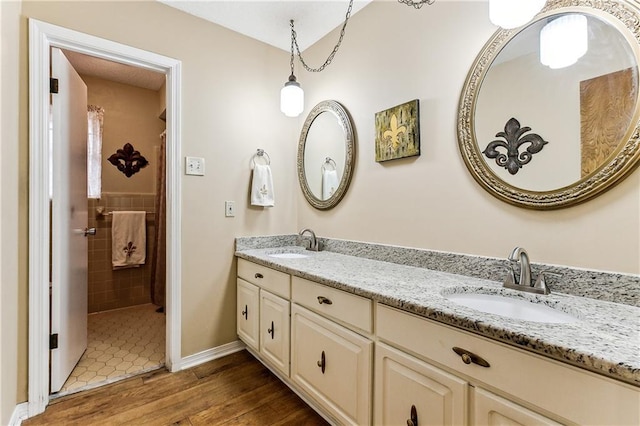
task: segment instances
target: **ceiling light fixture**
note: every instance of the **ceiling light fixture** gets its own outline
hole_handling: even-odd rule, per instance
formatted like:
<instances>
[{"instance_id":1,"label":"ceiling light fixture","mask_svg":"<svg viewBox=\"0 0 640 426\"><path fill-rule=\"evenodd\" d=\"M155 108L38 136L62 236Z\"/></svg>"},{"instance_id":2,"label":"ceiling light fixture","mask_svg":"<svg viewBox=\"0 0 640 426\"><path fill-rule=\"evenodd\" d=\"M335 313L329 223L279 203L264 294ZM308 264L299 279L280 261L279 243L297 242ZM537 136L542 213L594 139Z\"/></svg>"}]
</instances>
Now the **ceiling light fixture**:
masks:
<instances>
[{"instance_id":1,"label":"ceiling light fixture","mask_svg":"<svg viewBox=\"0 0 640 426\"><path fill-rule=\"evenodd\" d=\"M546 0L489 0L489 16L490 20L493 24L505 29L511 29L519 27L527 23L539 12L540 12L546 3Z\"/></svg>"},{"instance_id":2,"label":"ceiling light fixture","mask_svg":"<svg viewBox=\"0 0 640 426\"><path fill-rule=\"evenodd\" d=\"M418 1L408 0L398 0L398 2L409 6L413 6L414 8L419 9L425 4L429 5L433 4L436 0L422 0Z\"/></svg>"},{"instance_id":3,"label":"ceiling light fixture","mask_svg":"<svg viewBox=\"0 0 640 426\"><path fill-rule=\"evenodd\" d=\"M567 67L576 63L588 50L588 29L586 16L575 14L567 14L550 21L543 27L540 33L540 62L552 69L558 69Z\"/></svg>"}]
</instances>

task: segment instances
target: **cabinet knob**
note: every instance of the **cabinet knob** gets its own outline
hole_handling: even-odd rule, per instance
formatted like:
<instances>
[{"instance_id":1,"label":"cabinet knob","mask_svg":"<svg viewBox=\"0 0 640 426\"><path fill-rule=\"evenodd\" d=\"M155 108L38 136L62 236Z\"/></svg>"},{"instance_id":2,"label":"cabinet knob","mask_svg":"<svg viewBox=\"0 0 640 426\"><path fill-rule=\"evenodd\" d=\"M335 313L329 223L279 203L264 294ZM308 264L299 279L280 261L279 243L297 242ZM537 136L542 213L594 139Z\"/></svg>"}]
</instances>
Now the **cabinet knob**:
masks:
<instances>
[{"instance_id":1,"label":"cabinet knob","mask_svg":"<svg viewBox=\"0 0 640 426\"><path fill-rule=\"evenodd\" d=\"M332 305L332 301L329 299L323 296L318 296L317 299L320 305L321 304Z\"/></svg>"},{"instance_id":2,"label":"cabinet knob","mask_svg":"<svg viewBox=\"0 0 640 426\"><path fill-rule=\"evenodd\" d=\"M248 305L245 305L245 309L242 311L242 315L246 318L244 319L248 319Z\"/></svg>"},{"instance_id":3,"label":"cabinet knob","mask_svg":"<svg viewBox=\"0 0 640 426\"><path fill-rule=\"evenodd\" d=\"M462 361L466 364L474 363L475 364L486 368L491 367L489 363L481 357L473 353L462 348L457 347L453 347L452 350L461 357Z\"/></svg>"},{"instance_id":4,"label":"cabinet knob","mask_svg":"<svg viewBox=\"0 0 640 426\"><path fill-rule=\"evenodd\" d=\"M326 352L322 351L321 356L321 360L317 362L317 366L320 367L323 374L325 373L326 364L326 360L325 353Z\"/></svg>"},{"instance_id":5,"label":"cabinet knob","mask_svg":"<svg viewBox=\"0 0 640 426\"><path fill-rule=\"evenodd\" d=\"M271 328L270 328L266 331L270 334L272 339L274 339L274 323L272 320L271 324Z\"/></svg>"},{"instance_id":6,"label":"cabinet knob","mask_svg":"<svg viewBox=\"0 0 640 426\"><path fill-rule=\"evenodd\" d=\"M407 426L419 426L418 421L417 411L415 405L411 405L410 417L407 421Z\"/></svg>"},{"instance_id":7,"label":"cabinet knob","mask_svg":"<svg viewBox=\"0 0 640 426\"><path fill-rule=\"evenodd\" d=\"M257 273L253 276L257 279L261 279L265 277L261 274L261 273Z\"/></svg>"}]
</instances>

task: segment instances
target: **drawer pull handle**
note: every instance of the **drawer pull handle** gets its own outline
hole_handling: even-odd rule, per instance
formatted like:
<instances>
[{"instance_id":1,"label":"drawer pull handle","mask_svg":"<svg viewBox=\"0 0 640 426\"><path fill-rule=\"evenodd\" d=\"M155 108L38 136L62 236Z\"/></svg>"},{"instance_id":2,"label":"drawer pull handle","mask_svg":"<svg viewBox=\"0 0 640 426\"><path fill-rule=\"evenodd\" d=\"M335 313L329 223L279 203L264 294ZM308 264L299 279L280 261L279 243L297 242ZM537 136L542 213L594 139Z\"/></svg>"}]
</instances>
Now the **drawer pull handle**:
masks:
<instances>
[{"instance_id":1,"label":"drawer pull handle","mask_svg":"<svg viewBox=\"0 0 640 426\"><path fill-rule=\"evenodd\" d=\"M473 363L486 368L490 367L489 363L481 357L471 352L461 348L457 347L452 347L453 351L461 357L462 361L466 364Z\"/></svg>"},{"instance_id":2,"label":"drawer pull handle","mask_svg":"<svg viewBox=\"0 0 640 426\"><path fill-rule=\"evenodd\" d=\"M317 362L317 366L320 367L323 374L325 373L326 363L325 353L326 352L322 351L321 356L321 360Z\"/></svg>"},{"instance_id":3,"label":"drawer pull handle","mask_svg":"<svg viewBox=\"0 0 640 426\"><path fill-rule=\"evenodd\" d=\"M266 331L270 334L272 339L274 339L274 323L272 320L271 324L271 328L270 328Z\"/></svg>"},{"instance_id":4,"label":"drawer pull handle","mask_svg":"<svg viewBox=\"0 0 640 426\"><path fill-rule=\"evenodd\" d=\"M246 321L248 318L248 305L245 305L245 310L242 311L242 314L245 318Z\"/></svg>"},{"instance_id":5,"label":"drawer pull handle","mask_svg":"<svg viewBox=\"0 0 640 426\"><path fill-rule=\"evenodd\" d=\"M321 304L332 305L332 301L329 299L323 296L319 296L317 297L319 304Z\"/></svg>"},{"instance_id":6,"label":"drawer pull handle","mask_svg":"<svg viewBox=\"0 0 640 426\"><path fill-rule=\"evenodd\" d=\"M415 405L412 405L411 408L410 415L410 419L407 420L407 426L419 426L418 421L417 411Z\"/></svg>"},{"instance_id":7,"label":"drawer pull handle","mask_svg":"<svg viewBox=\"0 0 640 426\"><path fill-rule=\"evenodd\" d=\"M260 273L256 273L255 276L256 279L261 279L265 277Z\"/></svg>"}]
</instances>

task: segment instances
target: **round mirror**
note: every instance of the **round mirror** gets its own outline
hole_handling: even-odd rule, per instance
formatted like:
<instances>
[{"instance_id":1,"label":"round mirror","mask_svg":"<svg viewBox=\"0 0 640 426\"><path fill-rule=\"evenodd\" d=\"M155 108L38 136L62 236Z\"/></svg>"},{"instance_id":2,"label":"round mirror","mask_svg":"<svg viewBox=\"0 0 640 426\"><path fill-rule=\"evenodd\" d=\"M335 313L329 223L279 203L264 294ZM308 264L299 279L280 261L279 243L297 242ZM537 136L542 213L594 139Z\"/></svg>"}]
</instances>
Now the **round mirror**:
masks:
<instances>
[{"instance_id":1,"label":"round mirror","mask_svg":"<svg viewBox=\"0 0 640 426\"><path fill-rule=\"evenodd\" d=\"M334 207L343 197L349 185L354 165L355 146L351 121L345 109L338 102L327 100L319 103L311 110L304 123L299 140L297 165L299 182L306 199L314 207L320 209L328 209Z\"/></svg>"},{"instance_id":2,"label":"round mirror","mask_svg":"<svg viewBox=\"0 0 640 426\"><path fill-rule=\"evenodd\" d=\"M467 78L461 97L458 119L458 135L460 151L468 168L478 183L493 195L512 204L537 209L551 209L569 206L591 198L617 183L637 166L640 155L640 114L638 65L640 48L639 10L626 3L597 2L591 7L564 7L571 2L564 0L550 0L541 14L530 24L518 30L498 30L487 43L477 58Z\"/></svg>"}]
</instances>

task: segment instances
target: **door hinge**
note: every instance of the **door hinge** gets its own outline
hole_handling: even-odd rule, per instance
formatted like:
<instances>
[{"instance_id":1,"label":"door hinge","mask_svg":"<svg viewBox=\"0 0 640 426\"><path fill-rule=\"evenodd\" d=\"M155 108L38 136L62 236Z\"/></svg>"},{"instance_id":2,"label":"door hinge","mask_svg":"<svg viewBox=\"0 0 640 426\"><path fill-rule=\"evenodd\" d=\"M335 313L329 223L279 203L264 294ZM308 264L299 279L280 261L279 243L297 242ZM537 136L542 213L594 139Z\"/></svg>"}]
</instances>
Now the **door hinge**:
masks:
<instances>
[{"instance_id":1,"label":"door hinge","mask_svg":"<svg viewBox=\"0 0 640 426\"><path fill-rule=\"evenodd\" d=\"M50 335L50 349L57 349L58 347L58 334L56 333Z\"/></svg>"},{"instance_id":2,"label":"door hinge","mask_svg":"<svg viewBox=\"0 0 640 426\"><path fill-rule=\"evenodd\" d=\"M58 79L54 78L50 78L50 93L55 94L57 94L59 90L59 83Z\"/></svg>"}]
</instances>

